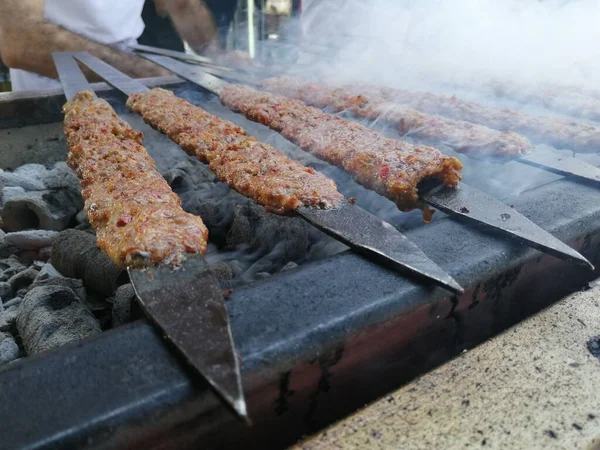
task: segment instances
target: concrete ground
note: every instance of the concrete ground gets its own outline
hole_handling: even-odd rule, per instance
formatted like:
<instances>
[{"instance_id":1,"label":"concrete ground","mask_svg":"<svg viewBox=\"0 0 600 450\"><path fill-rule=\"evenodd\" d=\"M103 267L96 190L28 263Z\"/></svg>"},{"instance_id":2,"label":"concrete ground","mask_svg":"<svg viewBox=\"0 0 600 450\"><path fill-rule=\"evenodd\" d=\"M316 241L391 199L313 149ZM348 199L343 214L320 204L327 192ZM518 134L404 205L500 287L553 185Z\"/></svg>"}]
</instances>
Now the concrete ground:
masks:
<instances>
[{"instance_id":1,"label":"concrete ground","mask_svg":"<svg viewBox=\"0 0 600 450\"><path fill-rule=\"evenodd\" d=\"M453 360L294 447L298 449L434 449L476 448L487 449L534 449L600 450L600 326L600 285L596 284L592 289L572 295L487 342Z\"/></svg>"}]
</instances>

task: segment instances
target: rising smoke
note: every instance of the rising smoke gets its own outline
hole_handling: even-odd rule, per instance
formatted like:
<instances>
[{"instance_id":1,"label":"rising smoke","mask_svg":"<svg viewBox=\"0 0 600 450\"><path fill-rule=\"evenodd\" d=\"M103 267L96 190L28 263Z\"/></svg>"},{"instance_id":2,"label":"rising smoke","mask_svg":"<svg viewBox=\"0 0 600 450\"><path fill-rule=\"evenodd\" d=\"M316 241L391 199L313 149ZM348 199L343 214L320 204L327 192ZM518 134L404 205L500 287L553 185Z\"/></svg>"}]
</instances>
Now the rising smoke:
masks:
<instances>
[{"instance_id":1,"label":"rising smoke","mask_svg":"<svg viewBox=\"0 0 600 450\"><path fill-rule=\"evenodd\" d=\"M302 30L314 45L313 51L322 55L319 74L349 81L358 80L398 87L420 87L442 81L447 85L455 82L461 85L501 79L525 83L543 83L597 87L600 70L600 51L595 46L600 40L600 3L596 0L459 0L370 0L314 0L305 7ZM334 53L324 50L329 46L340 49ZM314 71L316 58L313 52L311 63Z\"/></svg>"}]
</instances>

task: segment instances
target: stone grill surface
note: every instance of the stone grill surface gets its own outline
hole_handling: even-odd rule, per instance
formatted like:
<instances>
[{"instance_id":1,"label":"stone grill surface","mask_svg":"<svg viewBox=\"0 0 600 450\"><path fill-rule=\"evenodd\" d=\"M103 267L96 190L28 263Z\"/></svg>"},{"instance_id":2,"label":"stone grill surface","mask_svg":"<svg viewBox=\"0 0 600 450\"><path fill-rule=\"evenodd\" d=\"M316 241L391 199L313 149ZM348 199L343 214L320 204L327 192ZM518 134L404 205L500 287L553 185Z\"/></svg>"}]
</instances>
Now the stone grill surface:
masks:
<instances>
[{"instance_id":1,"label":"stone grill surface","mask_svg":"<svg viewBox=\"0 0 600 450\"><path fill-rule=\"evenodd\" d=\"M174 428L182 446L200 441L235 447L235 438L262 440L276 425L281 432L270 442L280 446L381 394L418 373L485 339L569 292L583 287L593 274L472 227L466 227L437 213L433 223L425 227L417 214L400 214L392 203L360 187L340 171L310 157L272 132L229 112L186 83L174 86L177 94L247 128L254 135L336 179L343 194L357 198L360 205L404 230L429 256L467 288L467 293L457 298L440 289L419 285L352 253L298 219L272 216L215 180L205 166L189 158L162 135L148 128L138 117L128 114L124 117L145 134L146 146L187 210L202 215L211 233L208 257L224 288L233 288L229 304L233 333L241 356L251 414L259 419L251 430L235 424L204 385L194 380L144 320L120 326L140 316L124 275L103 262L87 229L73 177L63 163L67 151L60 128L62 97L58 94L0 101L0 163L2 168L4 234L0 248L0 294L4 310L0 309L0 361L40 352L40 357L23 359L0 368L0 384L10 386L0 407L0 435L7 436L11 447L100 443L151 442L158 447ZM504 200L598 264L600 190L515 163L497 164L465 160L465 181ZM106 90L102 93L122 113L123 96ZM34 416L54 404L52 418ZM66 412L74 408L83 412L75 417ZM44 231L17 231L44 227ZM393 137L393 130L379 129ZM53 265L44 264L51 255ZM52 201L60 197L59 208Z\"/></svg>"}]
</instances>

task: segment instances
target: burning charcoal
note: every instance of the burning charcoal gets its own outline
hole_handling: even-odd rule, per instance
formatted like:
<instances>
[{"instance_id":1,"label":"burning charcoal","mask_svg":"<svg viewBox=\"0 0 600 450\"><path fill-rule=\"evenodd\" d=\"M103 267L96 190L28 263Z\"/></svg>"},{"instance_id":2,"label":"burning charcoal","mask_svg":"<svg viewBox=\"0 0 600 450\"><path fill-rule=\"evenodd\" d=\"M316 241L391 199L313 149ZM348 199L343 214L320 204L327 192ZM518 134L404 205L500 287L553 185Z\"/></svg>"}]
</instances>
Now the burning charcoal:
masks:
<instances>
[{"instance_id":1,"label":"burning charcoal","mask_svg":"<svg viewBox=\"0 0 600 450\"><path fill-rule=\"evenodd\" d=\"M227 262L232 274L232 278L236 278L240 276L243 272L242 266L241 265L239 261L235 260L232 260Z\"/></svg>"},{"instance_id":2,"label":"burning charcoal","mask_svg":"<svg viewBox=\"0 0 600 450\"><path fill-rule=\"evenodd\" d=\"M52 264L48 263L45 263L41 268L36 280L44 280L51 277L62 277L62 275Z\"/></svg>"},{"instance_id":3,"label":"burning charcoal","mask_svg":"<svg viewBox=\"0 0 600 450\"><path fill-rule=\"evenodd\" d=\"M89 289L107 297L113 295L117 287L127 281L127 273L116 266L105 253L96 246L96 239L95 235L82 231L70 229L60 233L53 244L51 261L56 269L65 276L83 280L84 285Z\"/></svg>"},{"instance_id":4,"label":"burning charcoal","mask_svg":"<svg viewBox=\"0 0 600 450\"><path fill-rule=\"evenodd\" d=\"M21 311L17 318L17 329L28 354L34 354L58 347L70 342L94 335L101 332L99 324L92 314L83 304L70 288L62 286L39 286L30 290L21 304Z\"/></svg>"},{"instance_id":5,"label":"burning charcoal","mask_svg":"<svg viewBox=\"0 0 600 450\"><path fill-rule=\"evenodd\" d=\"M299 265L292 261L291 261L286 264L285 264L281 270L281 272L293 269L297 267Z\"/></svg>"},{"instance_id":6,"label":"burning charcoal","mask_svg":"<svg viewBox=\"0 0 600 450\"><path fill-rule=\"evenodd\" d=\"M67 189L78 194L80 193L81 188L79 180L76 175L68 166L66 162L57 162L51 170L48 170L43 180L46 189ZM14 173L21 173L21 170L28 165L16 169Z\"/></svg>"},{"instance_id":7,"label":"burning charcoal","mask_svg":"<svg viewBox=\"0 0 600 450\"><path fill-rule=\"evenodd\" d=\"M40 181L44 187L43 180L46 176L48 170L45 166L41 164L32 163L30 164L25 164L20 166L14 170L13 174L22 177L26 179L34 179ZM25 188L25 186L19 185L20 186Z\"/></svg>"},{"instance_id":8,"label":"burning charcoal","mask_svg":"<svg viewBox=\"0 0 600 450\"><path fill-rule=\"evenodd\" d=\"M14 306L20 306L22 299L21 297L16 297L4 303L3 306L6 310L7 309Z\"/></svg>"},{"instance_id":9,"label":"burning charcoal","mask_svg":"<svg viewBox=\"0 0 600 450\"><path fill-rule=\"evenodd\" d=\"M209 230L211 242L213 242L219 246L225 245L227 241L227 236L234 220L236 208L245 205L250 205L251 201L236 192L231 190L223 183L216 183L196 191L190 191L179 194L182 200L182 206L187 212L201 216L205 224Z\"/></svg>"},{"instance_id":10,"label":"burning charcoal","mask_svg":"<svg viewBox=\"0 0 600 450\"><path fill-rule=\"evenodd\" d=\"M12 197L18 196L23 194L27 191L21 187L15 186L16 187L9 186L5 186L1 185L0 186L2 186L2 194L0 197L1 201L2 199L2 204Z\"/></svg>"},{"instance_id":11,"label":"burning charcoal","mask_svg":"<svg viewBox=\"0 0 600 450\"><path fill-rule=\"evenodd\" d=\"M42 260L40 261L45 262L47 261L51 258L52 248L51 246L47 247L44 247L39 250L37 254L37 259Z\"/></svg>"},{"instance_id":12,"label":"burning charcoal","mask_svg":"<svg viewBox=\"0 0 600 450\"><path fill-rule=\"evenodd\" d=\"M79 193L74 193L66 189L56 190L32 191L10 195L7 199L5 187L4 192L5 196L1 215L4 229L8 231L18 231L37 228L60 231L66 228L73 217L81 208L83 202Z\"/></svg>"},{"instance_id":13,"label":"burning charcoal","mask_svg":"<svg viewBox=\"0 0 600 450\"><path fill-rule=\"evenodd\" d=\"M11 327L7 321L5 317L4 313L0 313L0 332L10 332Z\"/></svg>"},{"instance_id":14,"label":"burning charcoal","mask_svg":"<svg viewBox=\"0 0 600 450\"><path fill-rule=\"evenodd\" d=\"M82 210L77 213L75 217L75 221L79 224L77 225L82 225L87 224L89 227L89 224L85 210L82 209Z\"/></svg>"},{"instance_id":15,"label":"burning charcoal","mask_svg":"<svg viewBox=\"0 0 600 450\"><path fill-rule=\"evenodd\" d=\"M7 187L19 187L26 191L31 191L44 190L45 186L42 180L39 176L31 176L24 173L18 173L19 168L14 172L6 172L0 169L0 181ZM44 171L46 171L45 167L37 164L32 164L29 166L39 166Z\"/></svg>"},{"instance_id":16,"label":"burning charcoal","mask_svg":"<svg viewBox=\"0 0 600 450\"><path fill-rule=\"evenodd\" d=\"M211 270L219 282L228 281L232 279L234 275L231 266L226 262L219 262L211 266Z\"/></svg>"},{"instance_id":17,"label":"burning charcoal","mask_svg":"<svg viewBox=\"0 0 600 450\"><path fill-rule=\"evenodd\" d=\"M304 256L309 243L308 225L299 218L290 218L267 213L263 208L253 205L236 207L234 220L228 238L228 245L233 246L246 243L264 253L276 252L281 265L288 261Z\"/></svg>"},{"instance_id":18,"label":"burning charcoal","mask_svg":"<svg viewBox=\"0 0 600 450\"><path fill-rule=\"evenodd\" d=\"M7 233L4 238L7 243L14 245L23 250L38 250L44 247L51 246L54 240L58 235L57 231L46 230L42 229L43 230L31 230Z\"/></svg>"},{"instance_id":19,"label":"burning charcoal","mask_svg":"<svg viewBox=\"0 0 600 450\"><path fill-rule=\"evenodd\" d=\"M139 316L139 311L136 307L137 303L135 301L135 294L132 284L126 284L119 287L116 291L113 302L112 313L112 325L115 327L122 325L131 321L133 316L132 311L137 311L136 316Z\"/></svg>"},{"instance_id":20,"label":"burning charcoal","mask_svg":"<svg viewBox=\"0 0 600 450\"><path fill-rule=\"evenodd\" d=\"M19 260L17 256L13 254L14 255L12 255L5 259L0 260L0 265L4 270L22 267L17 271L23 270L26 268Z\"/></svg>"},{"instance_id":21,"label":"burning charcoal","mask_svg":"<svg viewBox=\"0 0 600 450\"><path fill-rule=\"evenodd\" d=\"M12 330L15 326L17 317L18 317L20 311L20 307L22 300L21 298L16 298L12 300L18 299L19 301L18 303L6 308L6 309L0 316L0 322L4 322L5 326L0 326L0 331L8 331Z\"/></svg>"},{"instance_id":22,"label":"burning charcoal","mask_svg":"<svg viewBox=\"0 0 600 450\"><path fill-rule=\"evenodd\" d=\"M84 285L82 280L78 279L70 278L60 276L58 277L49 277L44 279L36 278L30 286L30 290L42 286L59 286L68 288L72 290L76 295L81 302L85 304L87 303L87 297Z\"/></svg>"},{"instance_id":23,"label":"burning charcoal","mask_svg":"<svg viewBox=\"0 0 600 450\"><path fill-rule=\"evenodd\" d=\"M5 235L1 235L3 236L0 236L0 257L4 258L9 257L16 254L20 252L20 251L19 247L18 247L5 241ZM0 264L0 269L2 269L2 264Z\"/></svg>"},{"instance_id":24,"label":"burning charcoal","mask_svg":"<svg viewBox=\"0 0 600 450\"><path fill-rule=\"evenodd\" d=\"M18 273L26 269L28 267L24 265L15 265L5 270L3 273L5 275L9 278Z\"/></svg>"},{"instance_id":25,"label":"burning charcoal","mask_svg":"<svg viewBox=\"0 0 600 450\"><path fill-rule=\"evenodd\" d=\"M8 282L0 282L0 297L4 300L8 300L9 298L10 293L12 292L12 288L10 283Z\"/></svg>"},{"instance_id":26,"label":"burning charcoal","mask_svg":"<svg viewBox=\"0 0 600 450\"><path fill-rule=\"evenodd\" d=\"M4 333L0 333L0 364L5 364L14 360L19 357L19 349L14 339L10 334Z\"/></svg>"},{"instance_id":27,"label":"burning charcoal","mask_svg":"<svg viewBox=\"0 0 600 450\"><path fill-rule=\"evenodd\" d=\"M35 268L29 266L29 268L14 275L8 280L13 292L17 293L20 289L29 287L37 277L39 273Z\"/></svg>"},{"instance_id":28,"label":"burning charcoal","mask_svg":"<svg viewBox=\"0 0 600 450\"><path fill-rule=\"evenodd\" d=\"M57 162L51 170L40 164L28 164L20 166L13 172L7 172L0 170L0 181L4 186L11 187L19 187L26 191L39 191L51 189L70 189L78 192L80 188L78 180L75 174L70 170L65 162Z\"/></svg>"},{"instance_id":29,"label":"burning charcoal","mask_svg":"<svg viewBox=\"0 0 600 450\"><path fill-rule=\"evenodd\" d=\"M189 159L176 164L173 168L164 173L163 176L172 189L177 191L182 190L187 190L196 189L204 183L214 183L217 179L215 175L208 167L208 166L195 159Z\"/></svg>"},{"instance_id":30,"label":"burning charcoal","mask_svg":"<svg viewBox=\"0 0 600 450\"><path fill-rule=\"evenodd\" d=\"M236 206L250 204L250 200L230 189L225 183L219 182L213 172L205 165L194 159L182 162L163 174L165 178L174 191L179 195L182 201L182 206L185 211L202 217L203 221L209 230L211 242L221 246L226 244L227 234L233 221Z\"/></svg>"}]
</instances>

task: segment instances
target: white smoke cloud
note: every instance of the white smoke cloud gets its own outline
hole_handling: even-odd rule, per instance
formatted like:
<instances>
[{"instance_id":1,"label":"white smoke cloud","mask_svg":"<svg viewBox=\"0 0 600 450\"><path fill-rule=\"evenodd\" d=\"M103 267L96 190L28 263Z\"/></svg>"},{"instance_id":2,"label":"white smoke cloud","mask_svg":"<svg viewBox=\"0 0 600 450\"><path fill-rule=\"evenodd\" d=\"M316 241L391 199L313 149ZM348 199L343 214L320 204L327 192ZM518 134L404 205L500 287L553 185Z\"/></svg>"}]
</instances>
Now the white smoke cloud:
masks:
<instances>
[{"instance_id":1,"label":"white smoke cloud","mask_svg":"<svg viewBox=\"0 0 600 450\"><path fill-rule=\"evenodd\" d=\"M313 49L325 55L318 66L320 72L345 81L360 80L395 86L411 84L423 85L424 80L436 80L468 82L476 80L504 79L513 81L570 84L600 88L600 49L597 45L600 40L600 3L596 0L561 1L557 0L369 0L319 0L309 4L303 17L303 28L308 39L318 44ZM326 45L342 48L335 57L326 51ZM314 60L310 71L315 72Z\"/></svg>"}]
</instances>

